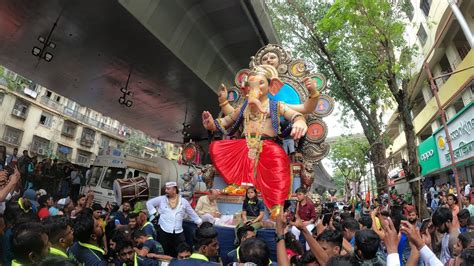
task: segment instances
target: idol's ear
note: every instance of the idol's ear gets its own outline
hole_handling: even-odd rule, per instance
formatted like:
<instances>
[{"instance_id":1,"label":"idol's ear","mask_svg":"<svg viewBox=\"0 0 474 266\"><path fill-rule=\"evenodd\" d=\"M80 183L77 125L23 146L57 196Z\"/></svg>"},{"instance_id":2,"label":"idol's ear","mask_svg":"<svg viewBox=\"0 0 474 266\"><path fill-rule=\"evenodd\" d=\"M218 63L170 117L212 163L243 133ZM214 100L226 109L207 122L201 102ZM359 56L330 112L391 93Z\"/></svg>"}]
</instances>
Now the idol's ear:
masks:
<instances>
[{"instance_id":1,"label":"idol's ear","mask_svg":"<svg viewBox=\"0 0 474 266\"><path fill-rule=\"evenodd\" d=\"M270 82L270 86L269 91L274 97L276 95L284 84L280 79L276 78L272 78Z\"/></svg>"}]
</instances>

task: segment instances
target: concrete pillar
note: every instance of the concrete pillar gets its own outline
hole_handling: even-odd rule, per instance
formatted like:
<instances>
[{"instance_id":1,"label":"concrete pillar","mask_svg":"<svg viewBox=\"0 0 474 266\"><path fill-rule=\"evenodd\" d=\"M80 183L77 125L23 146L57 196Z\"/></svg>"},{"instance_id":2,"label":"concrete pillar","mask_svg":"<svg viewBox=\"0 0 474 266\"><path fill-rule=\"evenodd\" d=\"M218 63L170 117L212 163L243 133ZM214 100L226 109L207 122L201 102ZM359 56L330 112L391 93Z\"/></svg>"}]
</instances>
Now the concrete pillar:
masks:
<instances>
[{"instance_id":1,"label":"concrete pillar","mask_svg":"<svg viewBox=\"0 0 474 266\"><path fill-rule=\"evenodd\" d=\"M456 111L454 107L455 106L450 106L445 110L446 112L447 120L451 119L456 113Z\"/></svg>"},{"instance_id":2,"label":"concrete pillar","mask_svg":"<svg viewBox=\"0 0 474 266\"><path fill-rule=\"evenodd\" d=\"M462 100L465 106L470 103L470 102L474 100L473 89L472 91L471 86L474 86L474 83L472 83L465 88L463 93L461 94Z\"/></svg>"},{"instance_id":3,"label":"concrete pillar","mask_svg":"<svg viewBox=\"0 0 474 266\"><path fill-rule=\"evenodd\" d=\"M431 125L432 131L435 132L440 126L437 120L436 120L432 122Z\"/></svg>"},{"instance_id":4,"label":"concrete pillar","mask_svg":"<svg viewBox=\"0 0 474 266\"><path fill-rule=\"evenodd\" d=\"M442 74L442 70L440 65L439 63L435 65L432 71L434 77L440 76ZM436 79L435 82L439 89L441 90L442 85L444 84L443 79L439 78L440 79Z\"/></svg>"},{"instance_id":5,"label":"concrete pillar","mask_svg":"<svg viewBox=\"0 0 474 266\"><path fill-rule=\"evenodd\" d=\"M450 41L447 46L446 49L446 56L450 64L453 71L455 71L457 67L461 62L462 61L460 56L453 42L451 41Z\"/></svg>"}]
</instances>

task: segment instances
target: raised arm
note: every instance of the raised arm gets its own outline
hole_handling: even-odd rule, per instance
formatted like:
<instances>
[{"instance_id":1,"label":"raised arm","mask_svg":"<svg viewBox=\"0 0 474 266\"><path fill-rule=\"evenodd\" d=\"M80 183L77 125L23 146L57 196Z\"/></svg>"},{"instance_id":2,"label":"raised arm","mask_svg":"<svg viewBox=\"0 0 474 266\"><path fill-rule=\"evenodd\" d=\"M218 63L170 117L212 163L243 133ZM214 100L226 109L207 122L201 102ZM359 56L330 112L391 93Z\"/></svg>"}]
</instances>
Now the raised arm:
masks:
<instances>
[{"instance_id":1,"label":"raised arm","mask_svg":"<svg viewBox=\"0 0 474 266\"><path fill-rule=\"evenodd\" d=\"M20 179L20 174L16 166L15 169L14 174L10 175L10 179L8 183L1 189L0 190L0 202L3 202L9 193L12 192L19 181ZM6 178L7 174L7 171L1 171L0 174L2 177Z\"/></svg>"},{"instance_id":2,"label":"raised arm","mask_svg":"<svg viewBox=\"0 0 474 266\"><path fill-rule=\"evenodd\" d=\"M226 117L214 119L211 114L207 111L202 112L202 120L204 128L211 131L217 131L218 129L214 120L217 120L217 124L219 124L220 125L222 129L226 129L233 125L237 119L240 111L240 107L236 109L230 114L225 116Z\"/></svg>"},{"instance_id":3,"label":"raised arm","mask_svg":"<svg viewBox=\"0 0 474 266\"><path fill-rule=\"evenodd\" d=\"M327 253L326 252L313 237L311 232L308 230L306 226L301 219L298 218L295 222L295 226L302 232L304 237L308 244L313 255L316 257L318 261L321 265L325 265L329 258Z\"/></svg>"},{"instance_id":4,"label":"raised arm","mask_svg":"<svg viewBox=\"0 0 474 266\"><path fill-rule=\"evenodd\" d=\"M218 96L219 106L221 107L221 111L226 115L233 113L234 109L229 103L227 99L227 95L228 95L227 89L224 84L221 84L220 88L219 89Z\"/></svg>"},{"instance_id":5,"label":"raised arm","mask_svg":"<svg viewBox=\"0 0 474 266\"><path fill-rule=\"evenodd\" d=\"M293 105L289 105L287 106L297 112L304 114L308 114L313 112L316 109L320 94L318 90L316 89L317 85L316 81L308 77L307 77L303 79L306 88L309 92L309 98L302 104Z\"/></svg>"}]
</instances>

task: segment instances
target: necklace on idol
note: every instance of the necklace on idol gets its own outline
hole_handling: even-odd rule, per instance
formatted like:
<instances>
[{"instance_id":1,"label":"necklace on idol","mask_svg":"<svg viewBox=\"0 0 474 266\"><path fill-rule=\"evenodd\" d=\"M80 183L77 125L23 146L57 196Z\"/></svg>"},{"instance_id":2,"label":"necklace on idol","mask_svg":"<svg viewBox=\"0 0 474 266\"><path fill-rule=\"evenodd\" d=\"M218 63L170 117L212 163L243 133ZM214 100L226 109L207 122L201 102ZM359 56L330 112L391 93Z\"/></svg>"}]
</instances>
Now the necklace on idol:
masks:
<instances>
[{"instance_id":1,"label":"necklace on idol","mask_svg":"<svg viewBox=\"0 0 474 266\"><path fill-rule=\"evenodd\" d=\"M262 151L262 143L261 138L267 116L267 113L252 114L248 105L244 113L244 129L246 142L248 149L248 158L252 161L253 165L253 173L254 179L256 176L256 169L261 151ZM255 121L257 125L260 124L260 127L257 126L255 131L252 135L250 124L249 126L250 121ZM268 101L263 107L266 111L268 107Z\"/></svg>"}]
</instances>

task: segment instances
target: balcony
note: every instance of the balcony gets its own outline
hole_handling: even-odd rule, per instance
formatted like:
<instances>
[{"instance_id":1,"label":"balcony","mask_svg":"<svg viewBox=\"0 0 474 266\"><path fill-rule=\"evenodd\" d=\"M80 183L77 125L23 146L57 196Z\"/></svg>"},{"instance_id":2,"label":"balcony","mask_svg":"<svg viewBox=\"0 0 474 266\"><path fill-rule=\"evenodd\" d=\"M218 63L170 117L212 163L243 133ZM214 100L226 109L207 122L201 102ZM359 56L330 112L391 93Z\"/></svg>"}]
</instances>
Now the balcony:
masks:
<instances>
[{"instance_id":1,"label":"balcony","mask_svg":"<svg viewBox=\"0 0 474 266\"><path fill-rule=\"evenodd\" d=\"M13 136L4 136L3 135L2 140L5 142L15 146L19 146L21 141L21 137Z\"/></svg>"},{"instance_id":2,"label":"balcony","mask_svg":"<svg viewBox=\"0 0 474 266\"><path fill-rule=\"evenodd\" d=\"M16 117L25 120L27 116L26 114L27 113L21 110L16 109L12 109L12 113L11 114Z\"/></svg>"},{"instance_id":3,"label":"balcony","mask_svg":"<svg viewBox=\"0 0 474 266\"><path fill-rule=\"evenodd\" d=\"M119 129L108 125L85 115L66 106L62 105L55 101L50 99L46 96L42 96L40 100L41 103L63 114L73 118L77 120L93 127L99 128L110 133L118 136L123 137L123 136L119 134Z\"/></svg>"},{"instance_id":4,"label":"balcony","mask_svg":"<svg viewBox=\"0 0 474 266\"><path fill-rule=\"evenodd\" d=\"M93 146L94 142L93 138L92 140L88 138L81 138L80 141L80 145L82 145L90 148L91 147Z\"/></svg>"}]
</instances>

